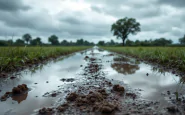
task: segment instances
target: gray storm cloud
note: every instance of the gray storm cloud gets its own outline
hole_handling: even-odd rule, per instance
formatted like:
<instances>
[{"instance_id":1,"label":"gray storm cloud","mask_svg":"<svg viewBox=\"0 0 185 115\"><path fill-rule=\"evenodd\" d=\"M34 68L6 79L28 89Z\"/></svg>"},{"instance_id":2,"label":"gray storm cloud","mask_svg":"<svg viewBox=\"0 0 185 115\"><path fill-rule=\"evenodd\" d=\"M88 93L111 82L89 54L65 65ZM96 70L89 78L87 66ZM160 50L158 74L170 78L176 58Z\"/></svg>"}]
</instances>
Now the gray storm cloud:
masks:
<instances>
[{"instance_id":1,"label":"gray storm cloud","mask_svg":"<svg viewBox=\"0 0 185 115\"><path fill-rule=\"evenodd\" d=\"M43 41L47 41L47 37L52 34L56 34L59 38L64 39L76 39L83 38L90 41L97 41L102 39L107 41L114 37L112 35L110 31L111 26L117 19L127 17L132 17L137 19L141 24L141 33L135 36L129 36L129 39L133 40L140 39L149 39L159 37L165 37L171 39L176 43L180 37L184 35L185 26L184 22L185 18L185 0L142 0L138 1L134 0L101 0L97 1L93 0L84 0L83 3L89 8L78 10L76 12L75 8L71 7L64 9L61 5L61 11L52 14L50 11L54 11L56 7L50 8L42 7L48 0L43 1L35 0L0 0L0 38L2 38L5 34L10 36L14 34L21 37L25 33L29 33L35 36L44 36L45 40ZM38 3L36 7L35 4L29 4L33 1L36 3ZM69 1L78 3L78 1L68 0Z\"/></svg>"}]
</instances>

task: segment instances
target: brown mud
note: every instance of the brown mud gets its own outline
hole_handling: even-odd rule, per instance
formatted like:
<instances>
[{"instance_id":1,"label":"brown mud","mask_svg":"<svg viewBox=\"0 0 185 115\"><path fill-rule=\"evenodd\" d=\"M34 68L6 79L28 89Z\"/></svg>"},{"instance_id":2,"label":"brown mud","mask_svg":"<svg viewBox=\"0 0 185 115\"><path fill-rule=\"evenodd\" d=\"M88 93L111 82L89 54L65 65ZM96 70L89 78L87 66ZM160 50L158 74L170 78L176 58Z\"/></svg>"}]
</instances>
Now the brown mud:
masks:
<instances>
[{"instance_id":1,"label":"brown mud","mask_svg":"<svg viewBox=\"0 0 185 115\"><path fill-rule=\"evenodd\" d=\"M66 96L63 100L63 102L59 102L60 104L52 108L52 114L77 114L82 115L80 114L87 115L120 115L127 114L125 115L136 114L143 114L147 115L156 114L182 114L184 111L175 106L169 106L165 108L160 109L160 102L154 101L144 100L140 98L139 99L140 95L139 93L128 88L123 82L119 82L112 79L113 80L106 79L106 74L102 70L103 66L101 62L102 62L102 59L98 58L96 58L96 54L93 54L93 50L91 56L87 56L86 55L84 59L88 62L86 67L85 65L84 69L84 73L81 74L86 77L86 81L84 84L76 85L74 86L76 90L68 90L68 92ZM114 58L114 61L120 61L117 63L111 64L113 65L118 64L115 66L121 68L118 66L122 65L120 62L128 62L130 60L129 59L124 57L120 58ZM128 68L128 72L131 68L135 68L136 70L135 71L139 69L140 68L134 65L127 64L122 68L124 69ZM39 109L38 114L43 114L39 111L41 111L45 109L45 114L51 114L51 112L46 109L44 108ZM114 54L109 54L107 55L103 55L106 56L114 56ZM129 72L130 75L131 74L135 72L133 72ZM147 75L148 77L148 72Z\"/></svg>"},{"instance_id":2,"label":"brown mud","mask_svg":"<svg viewBox=\"0 0 185 115\"><path fill-rule=\"evenodd\" d=\"M35 70L31 77L29 73L25 74L21 73L25 77L17 77L14 79L9 79L5 82L0 83L0 97L8 91L11 91L12 88L20 84L27 84L30 89L29 91L18 96L11 96L12 100L8 99L0 103L0 108L10 108L2 110L0 114L6 114L23 115L27 114L46 115L70 115L68 114L84 115L137 115L141 114L146 115L180 115L184 114L185 110L184 106L185 102L183 79L180 77L170 73L158 71L161 68L156 68L152 66L142 63L139 61L132 58L128 58L122 55L105 51L96 47L90 50L77 53L73 56L62 59L45 66L41 69ZM7 84L11 87L6 88Z\"/></svg>"}]
</instances>

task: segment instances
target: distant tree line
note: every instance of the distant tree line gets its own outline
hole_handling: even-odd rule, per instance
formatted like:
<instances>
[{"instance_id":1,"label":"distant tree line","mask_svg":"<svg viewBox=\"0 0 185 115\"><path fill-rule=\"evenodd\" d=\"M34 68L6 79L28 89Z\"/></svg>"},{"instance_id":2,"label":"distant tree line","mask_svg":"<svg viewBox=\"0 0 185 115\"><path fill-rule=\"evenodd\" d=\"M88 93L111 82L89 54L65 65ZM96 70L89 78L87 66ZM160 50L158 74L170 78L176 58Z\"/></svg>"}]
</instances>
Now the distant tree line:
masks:
<instances>
[{"instance_id":1,"label":"distant tree line","mask_svg":"<svg viewBox=\"0 0 185 115\"><path fill-rule=\"evenodd\" d=\"M92 42L88 42L87 40L83 40L81 37L81 39L77 39L76 42L75 42L64 40L60 42L58 37L56 35L52 35L48 38L48 42L50 43L43 43L41 38L40 37L32 38L32 36L31 35L27 33L26 35L25 33L22 37L22 39L18 38L15 42L11 39L9 40L0 40L0 46L11 46L9 45L18 46L22 46L26 45L37 46L46 45L44 46L48 45L63 46L92 46L95 44Z\"/></svg>"},{"instance_id":2,"label":"distant tree line","mask_svg":"<svg viewBox=\"0 0 185 115\"><path fill-rule=\"evenodd\" d=\"M15 41L11 40L13 39L7 40L0 40L0 46L12 46L10 45L17 46L22 46L26 45L37 46L47 46L51 45L60 46L91 46L96 45L92 42L88 42L88 41L81 38L82 39L77 39L76 42L71 41L63 40L60 42L58 37L56 35L52 35L49 37L48 38L48 42L50 43L44 43L42 42L42 38L38 37L34 38L29 34L25 34L21 37L23 38L19 38ZM126 46L169 46L174 45L172 41L173 40L171 40L164 38L157 38L159 39L149 40L136 40L134 41L127 39L125 43ZM102 46L120 46L123 44L121 43L116 42L113 40L109 40L111 41L106 42L102 40L98 42L97 45ZM179 44L175 44L175 46L184 46L185 44L185 35L181 38L179 38Z\"/></svg>"},{"instance_id":3,"label":"distant tree line","mask_svg":"<svg viewBox=\"0 0 185 115\"><path fill-rule=\"evenodd\" d=\"M127 38L126 45L127 46L167 46L172 44L173 43L172 40L170 40L163 38L158 38L160 39L151 40L147 40L139 41L141 40L132 41L128 39Z\"/></svg>"},{"instance_id":4,"label":"distant tree line","mask_svg":"<svg viewBox=\"0 0 185 115\"><path fill-rule=\"evenodd\" d=\"M179 43L185 45L185 34L183 37L179 39Z\"/></svg>"},{"instance_id":5,"label":"distant tree line","mask_svg":"<svg viewBox=\"0 0 185 115\"><path fill-rule=\"evenodd\" d=\"M120 44L112 40L108 41L110 42L100 41L96 44L99 46L116 46L120 45Z\"/></svg>"},{"instance_id":6,"label":"distant tree line","mask_svg":"<svg viewBox=\"0 0 185 115\"><path fill-rule=\"evenodd\" d=\"M180 38L179 39L179 44L173 44L172 40L164 38L159 38L152 40L153 39L147 40L136 40L134 41L127 39L125 43L125 46L174 46L172 45L177 46L184 46L185 44L185 34L184 37ZM109 41L111 42L99 41L97 45L102 46L121 46L122 44L123 43L119 43L112 41L114 40Z\"/></svg>"}]
</instances>

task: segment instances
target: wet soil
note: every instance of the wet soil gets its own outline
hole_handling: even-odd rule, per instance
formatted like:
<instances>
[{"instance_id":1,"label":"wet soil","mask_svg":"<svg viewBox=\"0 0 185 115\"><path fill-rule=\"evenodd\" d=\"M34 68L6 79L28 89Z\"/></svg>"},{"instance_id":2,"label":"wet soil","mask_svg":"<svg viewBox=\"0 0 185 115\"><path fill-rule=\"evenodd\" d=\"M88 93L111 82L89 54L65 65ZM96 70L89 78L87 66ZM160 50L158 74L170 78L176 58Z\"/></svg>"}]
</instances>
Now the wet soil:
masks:
<instances>
[{"instance_id":1,"label":"wet soil","mask_svg":"<svg viewBox=\"0 0 185 115\"><path fill-rule=\"evenodd\" d=\"M184 114L184 103L185 105L183 79L180 77L165 71L160 71L160 68L146 64L132 58L128 58L122 55L105 51L96 47L92 49L77 53L72 56L60 59L54 62L51 62L43 66L32 71L23 71L13 79L2 79L0 83L0 97L8 91L20 84L26 84L30 89L29 91L20 95L13 96L5 101L0 102L0 107L4 109L0 113L0 114L13 115L37 114L46 115L74 114L85 115L123 115L144 114L149 115L153 114L157 115L160 114L164 115L173 114L179 115Z\"/></svg>"}]
</instances>

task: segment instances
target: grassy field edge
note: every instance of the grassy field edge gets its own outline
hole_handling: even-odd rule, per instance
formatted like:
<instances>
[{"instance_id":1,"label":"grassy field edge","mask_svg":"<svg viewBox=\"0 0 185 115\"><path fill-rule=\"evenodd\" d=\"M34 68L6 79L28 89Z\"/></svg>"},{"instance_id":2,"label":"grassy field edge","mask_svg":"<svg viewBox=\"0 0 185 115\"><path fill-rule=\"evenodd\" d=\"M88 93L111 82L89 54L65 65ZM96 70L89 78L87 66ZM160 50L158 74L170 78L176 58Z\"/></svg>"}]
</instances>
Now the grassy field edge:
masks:
<instances>
[{"instance_id":1,"label":"grassy field edge","mask_svg":"<svg viewBox=\"0 0 185 115\"><path fill-rule=\"evenodd\" d=\"M0 47L0 77L4 76L1 74L4 73L8 73L21 70L22 68L23 70L25 66L31 66L35 64L38 64L49 59L53 59L58 57L61 56L84 50L85 50L92 47L81 46L77 46L79 47Z\"/></svg>"},{"instance_id":2,"label":"grassy field edge","mask_svg":"<svg viewBox=\"0 0 185 115\"><path fill-rule=\"evenodd\" d=\"M179 72L183 72L184 74L185 66L185 47L101 47L102 49L110 51L119 53L124 55L133 57L138 59L141 60L153 63L158 64L164 67L165 68L174 70L173 71L173 73L177 71Z\"/></svg>"}]
</instances>

